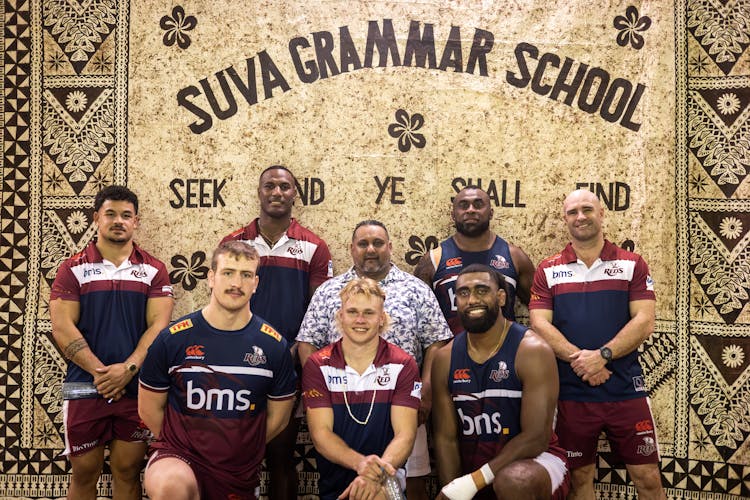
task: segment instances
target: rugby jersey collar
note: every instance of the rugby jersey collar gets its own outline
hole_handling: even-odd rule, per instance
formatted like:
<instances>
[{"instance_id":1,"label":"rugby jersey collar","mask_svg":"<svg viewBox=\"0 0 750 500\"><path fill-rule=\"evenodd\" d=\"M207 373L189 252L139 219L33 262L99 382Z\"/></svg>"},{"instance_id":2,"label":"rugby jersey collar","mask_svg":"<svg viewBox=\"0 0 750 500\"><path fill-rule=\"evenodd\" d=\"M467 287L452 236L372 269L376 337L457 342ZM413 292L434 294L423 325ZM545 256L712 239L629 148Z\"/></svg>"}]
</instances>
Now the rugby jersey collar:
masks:
<instances>
[{"instance_id":1,"label":"rugby jersey collar","mask_svg":"<svg viewBox=\"0 0 750 500\"><path fill-rule=\"evenodd\" d=\"M342 338L336 341L332 346L330 358L330 365L336 368L344 369L346 366L342 348ZM379 337L379 342L376 354L372 364L376 367L381 366L383 363L382 359L385 357L387 349L387 342L381 337Z\"/></svg>"},{"instance_id":2,"label":"rugby jersey collar","mask_svg":"<svg viewBox=\"0 0 750 500\"><path fill-rule=\"evenodd\" d=\"M303 233L303 228L293 216L290 220L290 224L284 234L290 239L298 240L302 239ZM244 236L244 239L249 240L255 240L260 235L259 226L259 218L256 218L252 223L247 226Z\"/></svg>"},{"instance_id":3,"label":"rugby jersey collar","mask_svg":"<svg viewBox=\"0 0 750 500\"><path fill-rule=\"evenodd\" d=\"M96 239L93 239L84 250L84 252L88 261L94 263L100 263L105 260L96 246ZM142 264L145 260L142 251L137 244L133 241L133 248L128 259L131 264Z\"/></svg>"},{"instance_id":4,"label":"rugby jersey collar","mask_svg":"<svg viewBox=\"0 0 750 500\"><path fill-rule=\"evenodd\" d=\"M602 261L607 261L616 260L618 247L605 238L603 247L598 259ZM561 257L564 263L574 263L578 261L578 258L572 246L572 243L568 243L561 253Z\"/></svg>"}]
</instances>

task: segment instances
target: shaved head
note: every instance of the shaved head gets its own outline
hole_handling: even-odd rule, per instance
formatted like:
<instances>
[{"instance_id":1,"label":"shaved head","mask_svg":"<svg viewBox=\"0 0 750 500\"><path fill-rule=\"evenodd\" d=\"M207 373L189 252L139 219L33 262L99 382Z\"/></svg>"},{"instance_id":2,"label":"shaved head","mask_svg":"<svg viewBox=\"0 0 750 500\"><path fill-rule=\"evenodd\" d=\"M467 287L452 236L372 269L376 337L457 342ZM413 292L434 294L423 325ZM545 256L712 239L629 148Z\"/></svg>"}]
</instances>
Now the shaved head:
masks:
<instances>
[{"instance_id":1,"label":"shaved head","mask_svg":"<svg viewBox=\"0 0 750 500\"><path fill-rule=\"evenodd\" d=\"M593 203L596 210L601 210L602 208L599 198L591 191L583 189L579 189L570 193L564 200L562 210L564 216L568 207L576 203L583 202Z\"/></svg>"}]
</instances>

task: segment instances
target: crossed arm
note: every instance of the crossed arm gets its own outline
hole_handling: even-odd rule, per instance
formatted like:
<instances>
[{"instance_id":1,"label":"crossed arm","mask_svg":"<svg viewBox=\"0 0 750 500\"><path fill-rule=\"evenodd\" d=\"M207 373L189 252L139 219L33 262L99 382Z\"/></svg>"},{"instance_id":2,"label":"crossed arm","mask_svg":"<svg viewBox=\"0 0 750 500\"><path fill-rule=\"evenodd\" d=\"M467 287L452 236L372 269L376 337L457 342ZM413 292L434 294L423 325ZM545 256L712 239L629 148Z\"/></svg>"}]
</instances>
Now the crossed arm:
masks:
<instances>
[{"instance_id":1,"label":"crossed arm","mask_svg":"<svg viewBox=\"0 0 750 500\"><path fill-rule=\"evenodd\" d=\"M545 309L535 309L530 311L530 320L533 329L549 343L558 359L570 363L572 368L577 375L593 386L604 383L612 373L606 368L606 362L597 349L591 350L579 348L567 340L563 334L552 323L554 311ZM616 335L602 347L608 347L612 352L612 358L617 359L625 356L636 350L654 332L655 312L655 300L638 300L629 302L630 319Z\"/></svg>"},{"instance_id":2,"label":"crossed arm","mask_svg":"<svg viewBox=\"0 0 750 500\"><path fill-rule=\"evenodd\" d=\"M105 398L119 399L123 395L125 387L136 374L127 369L127 364L134 363L138 368L143 364L148 348L158 333L167 326L171 317L173 302L172 297L154 297L148 299L146 307L146 330L141 337L134 351L122 362L106 365L92 352L82 334L76 326L80 318L80 302L56 298L50 302L50 314L52 322L52 334L58 346L62 349L65 356L93 376L94 384L101 395Z\"/></svg>"}]
</instances>

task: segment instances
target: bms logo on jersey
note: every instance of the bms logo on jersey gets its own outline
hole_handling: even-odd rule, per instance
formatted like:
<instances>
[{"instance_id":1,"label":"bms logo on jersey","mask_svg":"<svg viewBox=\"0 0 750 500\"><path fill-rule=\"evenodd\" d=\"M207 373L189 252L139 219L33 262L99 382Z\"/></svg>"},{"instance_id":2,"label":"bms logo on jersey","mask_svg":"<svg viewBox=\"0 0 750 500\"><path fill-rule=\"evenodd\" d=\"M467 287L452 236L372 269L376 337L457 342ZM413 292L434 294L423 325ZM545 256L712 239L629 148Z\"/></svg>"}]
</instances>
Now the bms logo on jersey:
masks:
<instances>
[{"instance_id":1,"label":"bms logo on jersey","mask_svg":"<svg viewBox=\"0 0 750 500\"><path fill-rule=\"evenodd\" d=\"M187 381L187 407L192 410L243 411L250 410L254 410L255 406L250 399L251 391L246 389L237 390L227 389L213 388L205 390L198 387L193 387L193 380Z\"/></svg>"},{"instance_id":2,"label":"bms logo on jersey","mask_svg":"<svg viewBox=\"0 0 750 500\"><path fill-rule=\"evenodd\" d=\"M496 435L503 434L508 434L509 429L502 426L501 419L501 414L498 412L493 412L492 414L482 413L473 417L464 414L459 407L458 414L461 421L462 433L467 436L476 435L485 435L492 434Z\"/></svg>"}]
</instances>

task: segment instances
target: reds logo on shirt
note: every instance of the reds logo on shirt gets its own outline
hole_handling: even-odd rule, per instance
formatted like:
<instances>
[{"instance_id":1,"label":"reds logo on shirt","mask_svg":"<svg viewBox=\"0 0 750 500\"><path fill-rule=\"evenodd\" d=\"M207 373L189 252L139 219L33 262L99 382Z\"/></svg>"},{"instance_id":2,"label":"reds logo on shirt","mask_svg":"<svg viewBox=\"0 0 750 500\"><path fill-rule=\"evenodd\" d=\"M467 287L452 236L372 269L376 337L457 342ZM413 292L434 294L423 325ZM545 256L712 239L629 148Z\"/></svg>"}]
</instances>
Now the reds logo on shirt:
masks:
<instances>
[{"instance_id":1,"label":"reds logo on shirt","mask_svg":"<svg viewBox=\"0 0 750 500\"><path fill-rule=\"evenodd\" d=\"M491 371L490 378L495 382L499 382L508 378L509 376L509 371L507 368L507 364L503 361L498 362L498 369Z\"/></svg>"},{"instance_id":2,"label":"reds logo on shirt","mask_svg":"<svg viewBox=\"0 0 750 500\"><path fill-rule=\"evenodd\" d=\"M508 262L502 255L498 255L496 254L494 260L493 258L490 262L490 266L495 268L498 269L508 269L510 266Z\"/></svg>"},{"instance_id":3,"label":"reds logo on shirt","mask_svg":"<svg viewBox=\"0 0 750 500\"><path fill-rule=\"evenodd\" d=\"M253 346L253 353L245 353L243 360L252 366L256 366L267 362L267 359L262 349L257 346Z\"/></svg>"}]
</instances>

